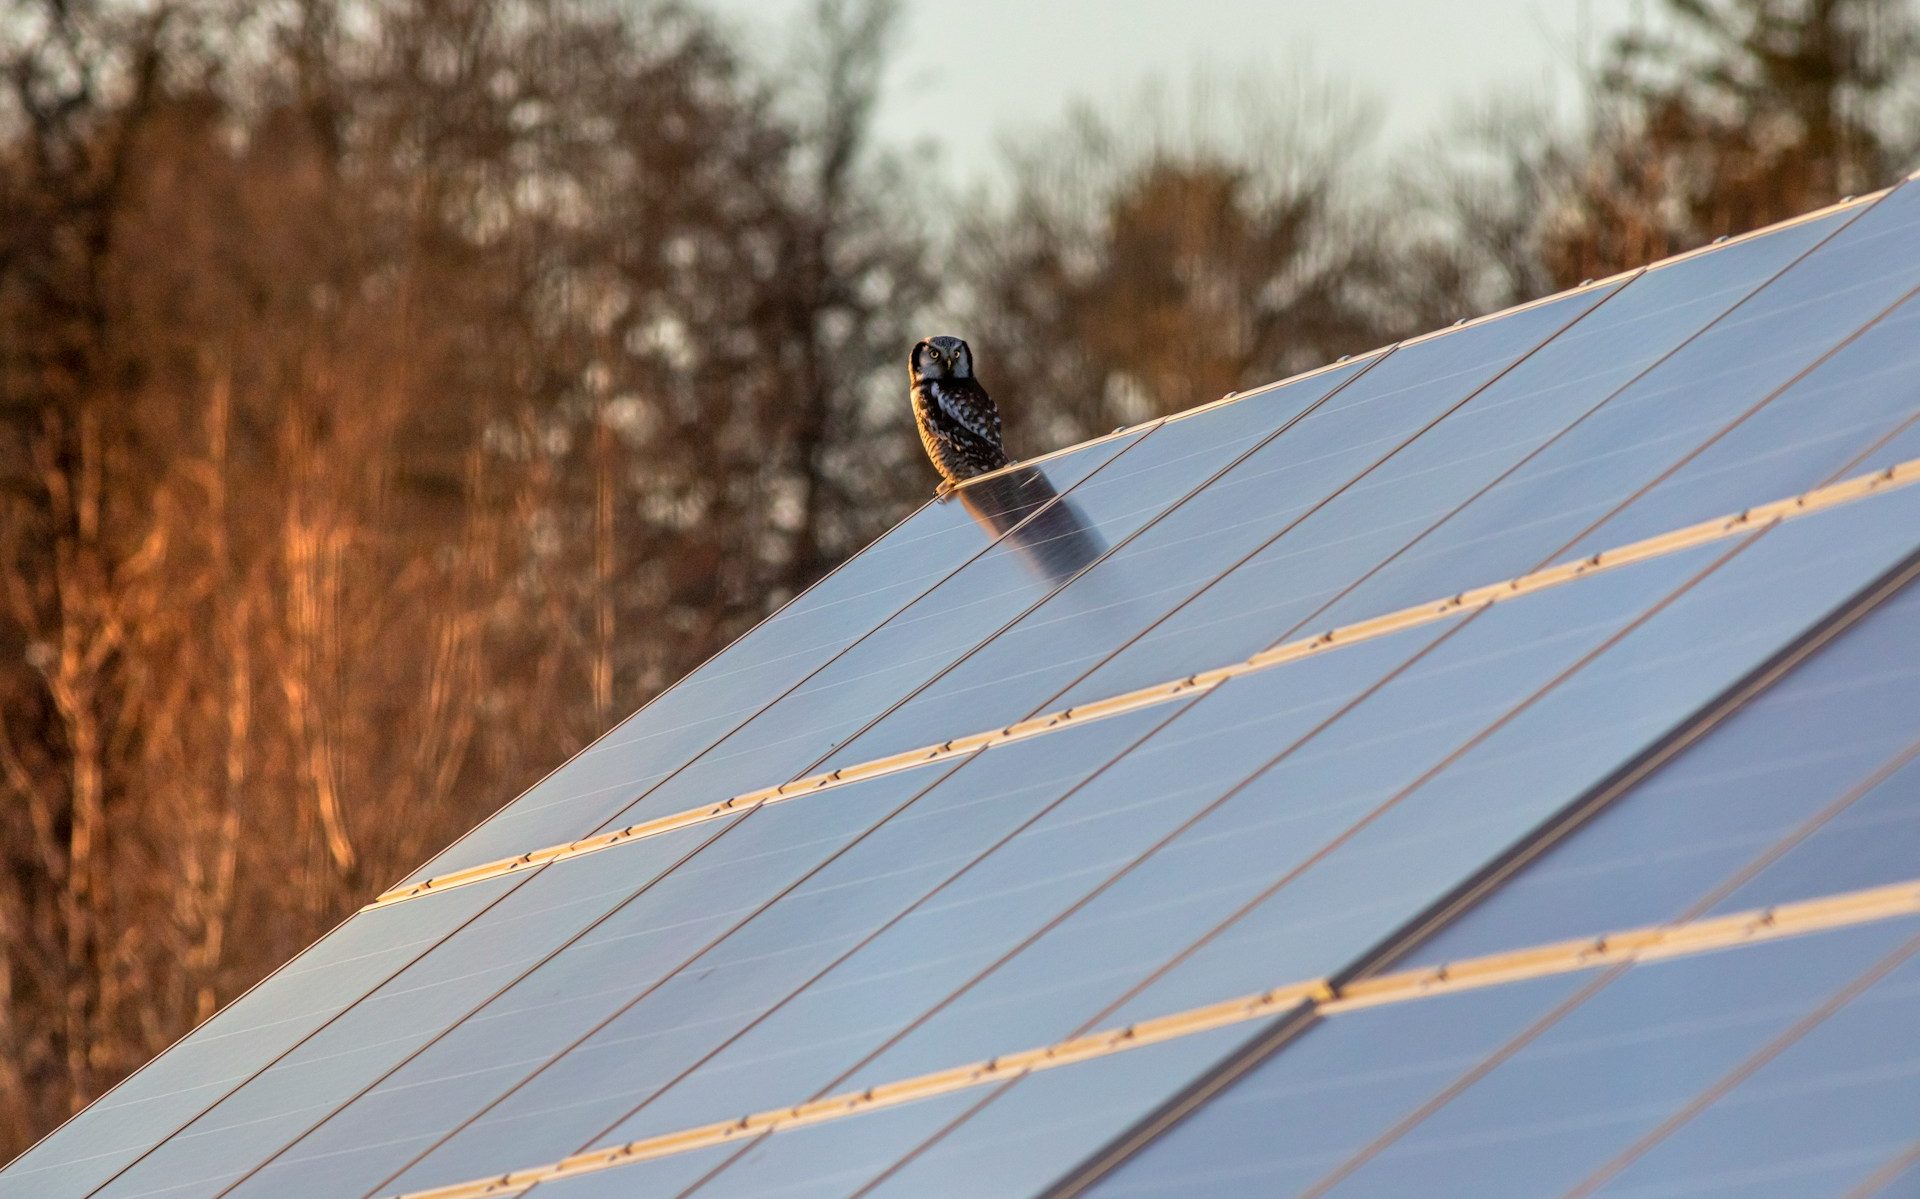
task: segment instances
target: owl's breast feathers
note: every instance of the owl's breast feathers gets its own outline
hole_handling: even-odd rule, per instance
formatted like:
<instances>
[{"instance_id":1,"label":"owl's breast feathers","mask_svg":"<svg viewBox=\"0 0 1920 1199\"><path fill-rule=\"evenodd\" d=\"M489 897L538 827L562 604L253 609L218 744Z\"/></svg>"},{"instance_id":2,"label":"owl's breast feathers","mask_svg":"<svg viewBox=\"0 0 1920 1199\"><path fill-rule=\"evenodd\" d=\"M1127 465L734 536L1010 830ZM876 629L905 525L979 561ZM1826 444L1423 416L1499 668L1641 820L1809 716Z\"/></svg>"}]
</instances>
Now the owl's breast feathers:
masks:
<instances>
[{"instance_id":1,"label":"owl's breast feathers","mask_svg":"<svg viewBox=\"0 0 1920 1199\"><path fill-rule=\"evenodd\" d=\"M1008 465L1002 446L1000 417L990 398L974 379L925 379L914 386L914 412L923 444L937 469L950 481L957 481Z\"/></svg>"}]
</instances>

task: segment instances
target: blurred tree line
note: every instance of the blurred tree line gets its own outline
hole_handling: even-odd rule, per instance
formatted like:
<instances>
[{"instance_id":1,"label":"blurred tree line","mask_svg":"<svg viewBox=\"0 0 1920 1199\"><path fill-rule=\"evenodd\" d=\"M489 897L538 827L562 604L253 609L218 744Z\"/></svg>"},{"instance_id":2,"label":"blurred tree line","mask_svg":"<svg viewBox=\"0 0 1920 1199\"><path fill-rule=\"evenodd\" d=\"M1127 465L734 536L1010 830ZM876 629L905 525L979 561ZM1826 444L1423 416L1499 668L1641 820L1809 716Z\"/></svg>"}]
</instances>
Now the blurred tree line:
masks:
<instances>
[{"instance_id":1,"label":"blurred tree line","mask_svg":"<svg viewBox=\"0 0 1920 1199\"><path fill-rule=\"evenodd\" d=\"M913 149L882 151L868 137L893 14L885 0L820 0L776 72L744 55L723 24L671 0L20 0L0 15L0 1159L12 1154L898 518L931 491L902 401L905 348L937 324L972 337L1018 453L1030 454L1885 185L1911 167L1917 19L1909 0L1671 0L1594 64L1588 110L1571 128L1507 105L1396 173L1370 164L1364 107L1320 84L1264 80L1135 113L1080 113L1011 151L1005 187L962 205L937 192Z\"/></svg>"}]
</instances>

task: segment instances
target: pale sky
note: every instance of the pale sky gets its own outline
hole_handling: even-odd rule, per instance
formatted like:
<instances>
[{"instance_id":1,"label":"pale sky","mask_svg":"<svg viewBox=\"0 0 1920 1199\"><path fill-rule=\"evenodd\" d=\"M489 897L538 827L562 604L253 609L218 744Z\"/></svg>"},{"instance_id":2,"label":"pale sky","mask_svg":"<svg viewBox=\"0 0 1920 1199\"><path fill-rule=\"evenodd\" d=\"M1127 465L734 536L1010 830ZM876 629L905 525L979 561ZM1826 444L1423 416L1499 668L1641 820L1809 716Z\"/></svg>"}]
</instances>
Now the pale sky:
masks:
<instances>
[{"instance_id":1,"label":"pale sky","mask_svg":"<svg viewBox=\"0 0 1920 1199\"><path fill-rule=\"evenodd\" d=\"M878 120L880 135L899 145L937 139L954 183L976 182L992 175L1002 134L1057 119L1075 98L1122 106L1154 78L1181 90L1196 69L1222 69L1242 75L1308 61L1321 76L1344 83L1380 104L1383 150L1407 149L1446 124L1462 105L1497 91L1543 97L1568 106L1577 94L1580 63L1590 62L1608 37L1646 9L1646 0L904 0L905 10ZM704 0L771 56L783 50L791 21L809 8L810 0Z\"/></svg>"}]
</instances>

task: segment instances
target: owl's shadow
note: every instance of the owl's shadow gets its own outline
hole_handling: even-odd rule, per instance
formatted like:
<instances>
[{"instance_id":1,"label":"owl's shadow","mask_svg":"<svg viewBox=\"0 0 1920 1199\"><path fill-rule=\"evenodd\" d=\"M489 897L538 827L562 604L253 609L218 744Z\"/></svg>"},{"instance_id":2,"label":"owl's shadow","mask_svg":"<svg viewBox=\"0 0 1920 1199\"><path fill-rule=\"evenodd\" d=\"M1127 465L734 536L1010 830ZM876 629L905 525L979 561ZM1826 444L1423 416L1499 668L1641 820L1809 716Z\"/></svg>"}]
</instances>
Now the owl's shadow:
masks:
<instances>
[{"instance_id":1,"label":"owl's shadow","mask_svg":"<svg viewBox=\"0 0 1920 1199\"><path fill-rule=\"evenodd\" d=\"M1045 474L1036 468L1021 468L971 482L946 494L945 502L961 502L975 522L1011 549L1028 565L1053 585L1064 584L1107 550L1106 542L1070 499L1062 498Z\"/></svg>"}]
</instances>

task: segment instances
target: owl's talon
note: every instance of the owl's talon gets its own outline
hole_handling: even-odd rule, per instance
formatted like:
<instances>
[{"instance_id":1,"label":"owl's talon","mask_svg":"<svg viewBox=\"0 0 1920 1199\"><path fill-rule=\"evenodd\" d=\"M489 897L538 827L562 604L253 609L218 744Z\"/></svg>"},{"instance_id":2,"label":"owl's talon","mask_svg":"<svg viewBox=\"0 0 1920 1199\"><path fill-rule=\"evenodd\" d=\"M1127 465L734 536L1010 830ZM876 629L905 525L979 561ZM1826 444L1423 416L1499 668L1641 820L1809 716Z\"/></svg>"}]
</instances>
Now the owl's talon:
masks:
<instances>
[{"instance_id":1,"label":"owl's talon","mask_svg":"<svg viewBox=\"0 0 1920 1199\"><path fill-rule=\"evenodd\" d=\"M935 494L937 498L945 497L954 490L954 484L947 480L943 479L937 485Z\"/></svg>"}]
</instances>

